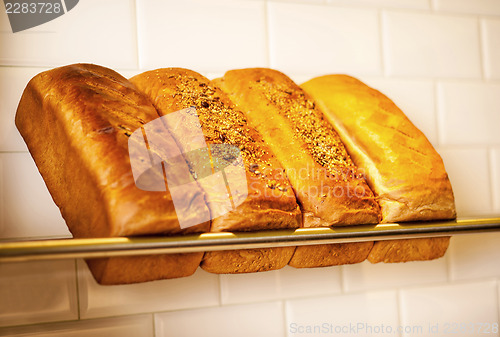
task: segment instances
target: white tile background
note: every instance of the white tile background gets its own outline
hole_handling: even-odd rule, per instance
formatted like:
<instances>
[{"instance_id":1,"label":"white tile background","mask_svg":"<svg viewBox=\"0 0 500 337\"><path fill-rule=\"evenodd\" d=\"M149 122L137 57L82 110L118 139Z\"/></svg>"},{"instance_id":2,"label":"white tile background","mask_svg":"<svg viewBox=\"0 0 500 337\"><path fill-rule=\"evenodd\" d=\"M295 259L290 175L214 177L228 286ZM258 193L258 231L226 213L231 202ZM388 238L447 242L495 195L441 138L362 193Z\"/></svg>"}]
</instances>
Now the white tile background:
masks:
<instances>
[{"instance_id":1,"label":"white tile background","mask_svg":"<svg viewBox=\"0 0 500 337\"><path fill-rule=\"evenodd\" d=\"M190 1L130 0L81 0L71 12L51 22L24 32L12 34L4 10L0 5L0 239L54 236L69 236L68 231L13 123L16 107L24 86L33 75L51 67L77 62L91 62L110 67L127 76L149 69L167 66L189 67L213 78L234 67L269 66L284 71L297 81L302 82L316 75L339 72L354 75L391 97L424 132L442 155L454 188L459 215L464 216L487 212L500 212L500 22L500 0L233 0ZM299 270L288 267L278 271L244 275L211 275L199 269L191 278L122 286L98 286L91 277L85 264L81 260L0 265L0 336L282 336L363 336L371 333L356 328L373 329L372 335L397 336L452 336L453 324L467 324L461 336L498 336L500 267L500 234L479 234L454 237L445 258L434 261L391 265L363 263L356 265L307 270ZM381 323L393 330L381 331Z\"/></svg>"}]
</instances>

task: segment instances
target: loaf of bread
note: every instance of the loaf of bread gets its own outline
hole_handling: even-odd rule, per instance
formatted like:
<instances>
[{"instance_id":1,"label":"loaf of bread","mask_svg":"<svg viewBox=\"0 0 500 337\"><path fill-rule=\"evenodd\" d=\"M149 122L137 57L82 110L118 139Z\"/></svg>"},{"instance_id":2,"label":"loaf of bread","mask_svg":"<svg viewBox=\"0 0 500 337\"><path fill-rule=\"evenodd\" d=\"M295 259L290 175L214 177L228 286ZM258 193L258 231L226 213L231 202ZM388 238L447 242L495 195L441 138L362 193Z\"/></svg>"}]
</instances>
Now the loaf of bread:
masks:
<instances>
[{"instance_id":1,"label":"loaf of bread","mask_svg":"<svg viewBox=\"0 0 500 337\"><path fill-rule=\"evenodd\" d=\"M367 182L375 194L381 208L383 223L442 219L452 219L456 217L453 192L441 158L422 132L416 128L400 109L387 97L356 79L346 75L328 75L313 79L303 84L302 88L314 99L327 118L334 126L356 165L364 170ZM414 260L427 260L442 256L448 247L449 238L422 239L376 242L368 258L372 262L400 262Z\"/></svg>"},{"instance_id":2,"label":"loaf of bread","mask_svg":"<svg viewBox=\"0 0 500 337\"><path fill-rule=\"evenodd\" d=\"M246 115L250 124L257 129L283 166L292 185L302 210L304 227L314 227L379 223L379 207L372 193L361 174L351 160L335 130L323 117L315 104L301 88L285 75L275 70L259 68L228 71L217 83ZM296 267L315 267L360 262L364 260L372 248L372 242L318 246L302 246L297 248L290 265Z\"/></svg>"},{"instance_id":3,"label":"loaf of bread","mask_svg":"<svg viewBox=\"0 0 500 337\"><path fill-rule=\"evenodd\" d=\"M16 124L55 202L58 206L74 238L86 238L154 234L172 235L209 231L209 221L181 230L169 190L162 192L151 192L137 188L132 173L127 145L131 134L148 122L158 118L157 112L147 97L138 92L130 82L114 71L99 66L87 64L77 64L58 68L38 74L29 82L21 98L16 115ZM98 281L103 284L130 283L192 275L202 259L202 253L183 254L99 259L88 261L91 270ZM189 208L194 212L205 213L209 211L201 188L194 187L184 192L185 200L191 203L180 206ZM160 132L167 138L168 132Z\"/></svg>"},{"instance_id":4,"label":"loaf of bread","mask_svg":"<svg viewBox=\"0 0 500 337\"><path fill-rule=\"evenodd\" d=\"M191 70L176 68L166 68L146 72L131 78L131 82L152 101L160 116L167 116L173 112L194 106L207 144L229 144L240 148L245 169L248 194L245 200L231 211L217 217L212 216L211 232L232 231L251 231L273 229L298 228L301 224L301 213L292 189L281 164L277 160L258 132L249 126L243 113L237 110L224 93L206 78ZM206 252L201 265L202 269L215 273L237 273L263 271L282 268L288 263L296 247L281 247L277 248ZM210 193L214 186L202 186L206 191L207 204L212 213L216 213L220 206L220 194ZM176 141L185 153L188 145L179 137Z\"/></svg>"}]
</instances>

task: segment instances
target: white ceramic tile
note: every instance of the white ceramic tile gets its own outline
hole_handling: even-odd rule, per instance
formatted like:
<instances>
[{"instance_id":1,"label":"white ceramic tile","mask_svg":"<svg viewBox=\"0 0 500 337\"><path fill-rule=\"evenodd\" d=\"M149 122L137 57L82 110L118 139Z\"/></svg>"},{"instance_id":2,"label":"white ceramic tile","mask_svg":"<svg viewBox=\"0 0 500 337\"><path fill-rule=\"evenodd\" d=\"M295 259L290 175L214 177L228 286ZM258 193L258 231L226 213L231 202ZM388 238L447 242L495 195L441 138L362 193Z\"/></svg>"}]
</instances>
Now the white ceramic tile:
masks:
<instances>
[{"instance_id":1,"label":"white ceramic tile","mask_svg":"<svg viewBox=\"0 0 500 337\"><path fill-rule=\"evenodd\" d=\"M379 26L377 11L355 8L338 8L327 6L321 6L281 3L269 3L268 7L269 27L269 39L271 66L287 73L318 75L340 72L344 73L376 75L381 73Z\"/></svg>"},{"instance_id":2,"label":"white ceramic tile","mask_svg":"<svg viewBox=\"0 0 500 337\"><path fill-rule=\"evenodd\" d=\"M323 297L286 301L286 328L287 336L397 336L395 333L398 325L397 298L395 291L385 291L381 292L371 292L348 295ZM392 333L382 333L390 329Z\"/></svg>"},{"instance_id":3,"label":"white ceramic tile","mask_svg":"<svg viewBox=\"0 0 500 337\"><path fill-rule=\"evenodd\" d=\"M490 171L492 174L493 207L495 212L500 212L500 148L496 148L491 150L490 158L490 162L491 166Z\"/></svg>"},{"instance_id":4,"label":"white ceramic tile","mask_svg":"<svg viewBox=\"0 0 500 337\"><path fill-rule=\"evenodd\" d=\"M222 304L230 304L267 301L285 298L301 297L325 294L339 293L341 291L340 282L339 267L315 268L310 268L298 269L286 266L285 268L275 271L245 274L226 274L220 276L221 284L221 300Z\"/></svg>"},{"instance_id":5,"label":"white ceramic tile","mask_svg":"<svg viewBox=\"0 0 500 337\"><path fill-rule=\"evenodd\" d=\"M35 65L48 66L82 62L91 62L114 68L131 68L137 66L136 39L136 32L133 0L112 0L103 2L99 0L86 0L78 3L73 9L62 16L42 25L21 32L13 33L5 23L7 19L3 10L0 37L0 63L12 65Z\"/></svg>"},{"instance_id":6,"label":"white ceramic tile","mask_svg":"<svg viewBox=\"0 0 500 337\"><path fill-rule=\"evenodd\" d=\"M161 337L174 336L179 337L188 336L221 337L230 336L247 337L264 336L275 337L284 335L283 327L284 325L283 319L282 304L279 302L269 302L267 303L252 304L203 309L182 311L158 314L155 315L155 325L156 337Z\"/></svg>"},{"instance_id":7,"label":"white ceramic tile","mask_svg":"<svg viewBox=\"0 0 500 337\"><path fill-rule=\"evenodd\" d=\"M481 22L482 41L483 53L483 64L485 72L485 76L490 79L500 79L500 20L484 19Z\"/></svg>"},{"instance_id":8,"label":"white ceramic tile","mask_svg":"<svg viewBox=\"0 0 500 337\"><path fill-rule=\"evenodd\" d=\"M441 155L453 189L458 216L478 215L476 214L491 212L490 183L488 167L488 152L484 149L447 149L441 148L437 150Z\"/></svg>"},{"instance_id":9,"label":"white ceramic tile","mask_svg":"<svg viewBox=\"0 0 500 337\"><path fill-rule=\"evenodd\" d=\"M351 6L355 5L359 6L372 7L397 8L412 9L429 9L430 5L428 0L327 0L327 3L335 5L344 5Z\"/></svg>"},{"instance_id":10,"label":"white ceramic tile","mask_svg":"<svg viewBox=\"0 0 500 337\"><path fill-rule=\"evenodd\" d=\"M438 140L436 122L434 90L434 85L432 81L424 80L406 80L365 78L365 83L380 91L391 99L426 136L435 147Z\"/></svg>"},{"instance_id":11,"label":"white ceramic tile","mask_svg":"<svg viewBox=\"0 0 500 337\"><path fill-rule=\"evenodd\" d=\"M36 68L6 67L0 67L0 151L27 151L27 148L14 123L17 107L22 94L27 84L31 78L46 69Z\"/></svg>"},{"instance_id":12,"label":"white ceramic tile","mask_svg":"<svg viewBox=\"0 0 500 337\"><path fill-rule=\"evenodd\" d=\"M443 282L447 282L447 267L446 258L441 258L431 261L419 261L403 263L384 263L372 264L367 261L357 264L343 266L343 280L344 290L348 292L361 291L369 289L374 289L395 288L415 284L421 284Z\"/></svg>"},{"instance_id":13,"label":"white ceramic tile","mask_svg":"<svg viewBox=\"0 0 500 337\"><path fill-rule=\"evenodd\" d=\"M403 336L446 336L450 335L465 336L498 336L498 330L492 331L491 324L498 323L498 312L496 288L496 281L488 281L484 282L459 284L400 291L400 299L401 320L402 326L413 327L420 327L420 331L416 330L411 333L404 333ZM485 326L488 322L490 326L489 332L485 334Z\"/></svg>"},{"instance_id":14,"label":"white ceramic tile","mask_svg":"<svg viewBox=\"0 0 500 337\"><path fill-rule=\"evenodd\" d=\"M0 153L0 209L4 212L0 213L0 238L20 238L58 236L71 236L58 208L55 204L36 166L29 153Z\"/></svg>"},{"instance_id":15,"label":"white ceramic tile","mask_svg":"<svg viewBox=\"0 0 500 337\"><path fill-rule=\"evenodd\" d=\"M102 286L96 283L84 261L78 260L79 299L80 309L80 317L85 318L92 318L172 310L213 306L219 305L219 290L218 275L208 273L199 268L194 275L182 278L126 285Z\"/></svg>"},{"instance_id":16,"label":"white ceramic tile","mask_svg":"<svg viewBox=\"0 0 500 337\"><path fill-rule=\"evenodd\" d=\"M140 316L129 316L113 318L80 321L48 324L23 327L10 328L0 331L0 334L5 333L5 336L28 337L28 336L49 337L87 337L91 336L100 337L154 337L153 320L151 315L142 315Z\"/></svg>"},{"instance_id":17,"label":"white ceramic tile","mask_svg":"<svg viewBox=\"0 0 500 337\"><path fill-rule=\"evenodd\" d=\"M432 0L434 9L441 11L472 14L499 15L500 15L500 2L497 0L472 0L474 1L466 0Z\"/></svg>"},{"instance_id":18,"label":"white ceramic tile","mask_svg":"<svg viewBox=\"0 0 500 337\"><path fill-rule=\"evenodd\" d=\"M75 265L75 260L63 260L61 261L44 261L34 262L0 263L0 326L6 326L78 319Z\"/></svg>"},{"instance_id":19,"label":"white ceramic tile","mask_svg":"<svg viewBox=\"0 0 500 337\"><path fill-rule=\"evenodd\" d=\"M306 297L327 294L333 294L340 293L341 291L340 267L336 266L319 268L295 268L287 266L279 271L280 287L282 299L283 298Z\"/></svg>"},{"instance_id":20,"label":"white ceramic tile","mask_svg":"<svg viewBox=\"0 0 500 337\"><path fill-rule=\"evenodd\" d=\"M385 11L383 15L383 34L385 62L385 68L388 75L399 76L435 77L479 78L481 76L478 26L476 18L438 15L434 14Z\"/></svg>"},{"instance_id":21,"label":"white ceramic tile","mask_svg":"<svg viewBox=\"0 0 500 337\"><path fill-rule=\"evenodd\" d=\"M500 233L488 233L486 234L462 235L458 235L453 238L449 251L450 267L450 276L452 280L476 279L490 277L500 277L500 264L497 262L500 261Z\"/></svg>"},{"instance_id":22,"label":"white ceramic tile","mask_svg":"<svg viewBox=\"0 0 500 337\"><path fill-rule=\"evenodd\" d=\"M280 279L279 271L268 271L266 272L243 274L224 274L220 275L221 296L221 304L228 304L274 300L280 298Z\"/></svg>"},{"instance_id":23,"label":"white ceramic tile","mask_svg":"<svg viewBox=\"0 0 500 337\"><path fill-rule=\"evenodd\" d=\"M138 0L137 5L140 64L141 68L174 67L184 67L199 71L224 71L234 68L262 66L267 66L267 54L265 24L265 6L263 1L215 0L209 2L201 0L189 0L183 1L171 0L167 1L159 0Z\"/></svg>"},{"instance_id":24,"label":"white ceramic tile","mask_svg":"<svg viewBox=\"0 0 500 337\"><path fill-rule=\"evenodd\" d=\"M296 3L313 4L323 4L328 0L270 0L268 1L281 2L291 2Z\"/></svg>"},{"instance_id":25,"label":"white ceramic tile","mask_svg":"<svg viewBox=\"0 0 500 337\"><path fill-rule=\"evenodd\" d=\"M490 84L471 82L447 82L438 83L437 90L440 142L443 145L497 144L500 144L500 134L497 129L500 124L500 84Z\"/></svg>"}]
</instances>

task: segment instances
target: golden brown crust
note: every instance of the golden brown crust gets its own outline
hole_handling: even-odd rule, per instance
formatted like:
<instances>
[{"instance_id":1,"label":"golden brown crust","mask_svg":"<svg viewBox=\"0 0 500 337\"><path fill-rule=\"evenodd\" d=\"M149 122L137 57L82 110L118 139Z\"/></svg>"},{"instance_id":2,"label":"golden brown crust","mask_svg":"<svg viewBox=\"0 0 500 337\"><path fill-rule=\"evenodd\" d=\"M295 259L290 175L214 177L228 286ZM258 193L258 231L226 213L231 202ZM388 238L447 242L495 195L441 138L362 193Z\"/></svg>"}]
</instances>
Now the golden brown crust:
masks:
<instances>
[{"instance_id":1,"label":"golden brown crust","mask_svg":"<svg viewBox=\"0 0 500 337\"><path fill-rule=\"evenodd\" d=\"M251 231L269 229L298 228L301 222L301 213L288 180L283 173L283 169L261 137L253 128L248 125L245 116L237 110L222 91L203 76L193 71L177 68L167 68L145 72L130 79L145 94L150 98L161 116L193 106L195 107L207 144L229 144L237 146L241 151L246 172L248 195L244 202L231 211L212 220L211 232L230 231ZM250 272L249 268L259 271L270 266L279 267L280 263L274 262L284 258L277 254L265 255L272 260L260 259L249 264L247 255L242 255L235 252L206 253L203 267L212 272L220 273L244 271ZM218 200L210 200L211 193L207 193L209 207L216 208ZM243 269L235 267L237 265L247 265Z\"/></svg>"},{"instance_id":2,"label":"golden brown crust","mask_svg":"<svg viewBox=\"0 0 500 337\"><path fill-rule=\"evenodd\" d=\"M449 244L450 237L441 237L439 238L404 239L396 240L380 241L376 242L367 258L372 263L384 262L388 263L431 260L442 257L445 253Z\"/></svg>"},{"instance_id":3,"label":"golden brown crust","mask_svg":"<svg viewBox=\"0 0 500 337\"><path fill-rule=\"evenodd\" d=\"M379 208L371 191L356 169L334 129L325 121L312 100L291 80L285 75L277 71L269 69L256 68L228 71L217 83L246 114L250 122L261 134L283 165L292 184L303 213L305 227L316 227L336 225L350 225L366 223L379 223ZM363 250L359 244L346 244L308 247L298 247L292 261L294 267L311 267L360 262L355 253ZM340 250L355 255L351 257L337 255L335 252ZM363 252L358 255L366 257L367 252Z\"/></svg>"},{"instance_id":4,"label":"golden brown crust","mask_svg":"<svg viewBox=\"0 0 500 337\"><path fill-rule=\"evenodd\" d=\"M260 272L280 269L287 265L295 251L295 247L278 247L276 248L252 249L221 251L206 252L200 266L206 271L214 273L243 273Z\"/></svg>"},{"instance_id":5,"label":"golden brown crust","mask_svg":"<svg viewBox=\"0 0 500 337\"><path fill-rule=\"evenodd\" d=\"M192 275L198 267L203 256L202 252L198 253L178 254L156 255L138 256L118 257L86 260L90 270L99 284L106 285L110 285L127 284L174 278L185 277Z\"/></svg>"},{"instance_id":6,"label":"golden brown crust","mask_svg":"<svg viewBox=\"0 0 500 337\"><path fill-rule=\"evenodd\" d=\"M20 101L16 116L16 125L24 139L47 186L74 237L103 237L162 233L171 234L206 231L209 227L208 222L181 231L169 192L147 192L137 188L132 175L127 147L128 136L143 124L158 117L156 111L147 98L138 92L131 83L114 71L90 64L75 64L44 72L34 77L27 86ZM193 205L196 210L207 209L201 190L192 190L190 196L201 196L200 202ZM129 281L139 280L141 275L131 273ZM160 269L169 270L169 265L159 265ZM163 272L164 276L168 278L168 272ZM108 263L116 263L112 258Z\"/></svg>"},{"instance_id":7,"label":"golden brown crust","mask_svg":"<svg viewBox=\"0 0 500 337\"><path fill-rule=\"evenodd\" d=\"M315 100L335 127L357 166L364 170L367 181L374 192L381 207L383 223L391 222L451 219L456 217L453 191L441 158L421 131L417 129L398 107L387 97L356 79L345 75L327 75L307 81L302 86ZM399 262L430 259L442 256L448 245L448 240L441 238L431 239L376 242L368 259L372 262Z\"/></svg>"},{"instance_id":8,"label":"golden brown crust","mask_svg":"<svg viewBox=\"0 0 500 337\"><path fill-rule=\"evenodd\" d=\"M452 189L441 158L421 131L416 128L396 105L387 97L354 78L343 75L328 75L313 79L301 85L316 101L327 117L337 129L341 138L357 166L364 169L367 181L377 197L382 211L382 222L412 221L455 218L456 214Z\"/></svg>"},{"instance_id":9,"label":"golden brown crust","mask_svg":"<svg viewBox=\"0 0 500 337\"><path fill-rule=\"evenodd\" d=\"M289 263L290 266L297 268L301 268L322 267L338 265L359 263L365 261L373 246L373 242L361 242L359 243L351 243L329 244L322 245L302 246L297 247L293 256Z\"/></svg>"},{"instance_id":10,"label":"golden brown crust","mask_svg":"<svg viewBox=\"0 0 500 337\"><path fill-rule=\"evenodd\" d=\"M218 83L221 87L247 116L249 121L261 134L283 165L293 187L304 214L304 226L309 227L328 226L338 224L346 225L364 223L377 223L379 219L379 209L371 191L357 171L334 130L321 116L314 104L296 84L285 75L275 70L259 68L228 71Z\"/></svg>"}]
</instances>

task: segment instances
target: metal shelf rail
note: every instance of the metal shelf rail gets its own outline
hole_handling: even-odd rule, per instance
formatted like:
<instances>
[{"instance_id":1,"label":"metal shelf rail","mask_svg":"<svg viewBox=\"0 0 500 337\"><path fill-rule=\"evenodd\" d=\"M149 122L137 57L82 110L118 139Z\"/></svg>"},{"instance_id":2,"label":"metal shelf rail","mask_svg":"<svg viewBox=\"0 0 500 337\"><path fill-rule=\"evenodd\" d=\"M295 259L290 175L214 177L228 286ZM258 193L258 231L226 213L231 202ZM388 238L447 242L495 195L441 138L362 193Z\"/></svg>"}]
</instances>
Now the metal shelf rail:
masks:
<instances>
[{"instance_id":1,"label":"metal shelf rail","mask_svg":"<svg viewBox=\"0 0 500 337\"><path fill-rule=\"evenodd\" d=\"M224 250L262 248L339 243L417 238L430 237L451 236L460 234L489 232L500 231L500 216L496 215L492 217L463 218L450 221L417 222L411 223L396 223L323 228L304 228L292 230L273 230L267 231L231 233L227 232L177 236L124 237L81 239L53 239L22 241L0 241L0 262L14 262L38 260L111 257L118 256L161 254Z\"/></svg>"}]
</instances>

